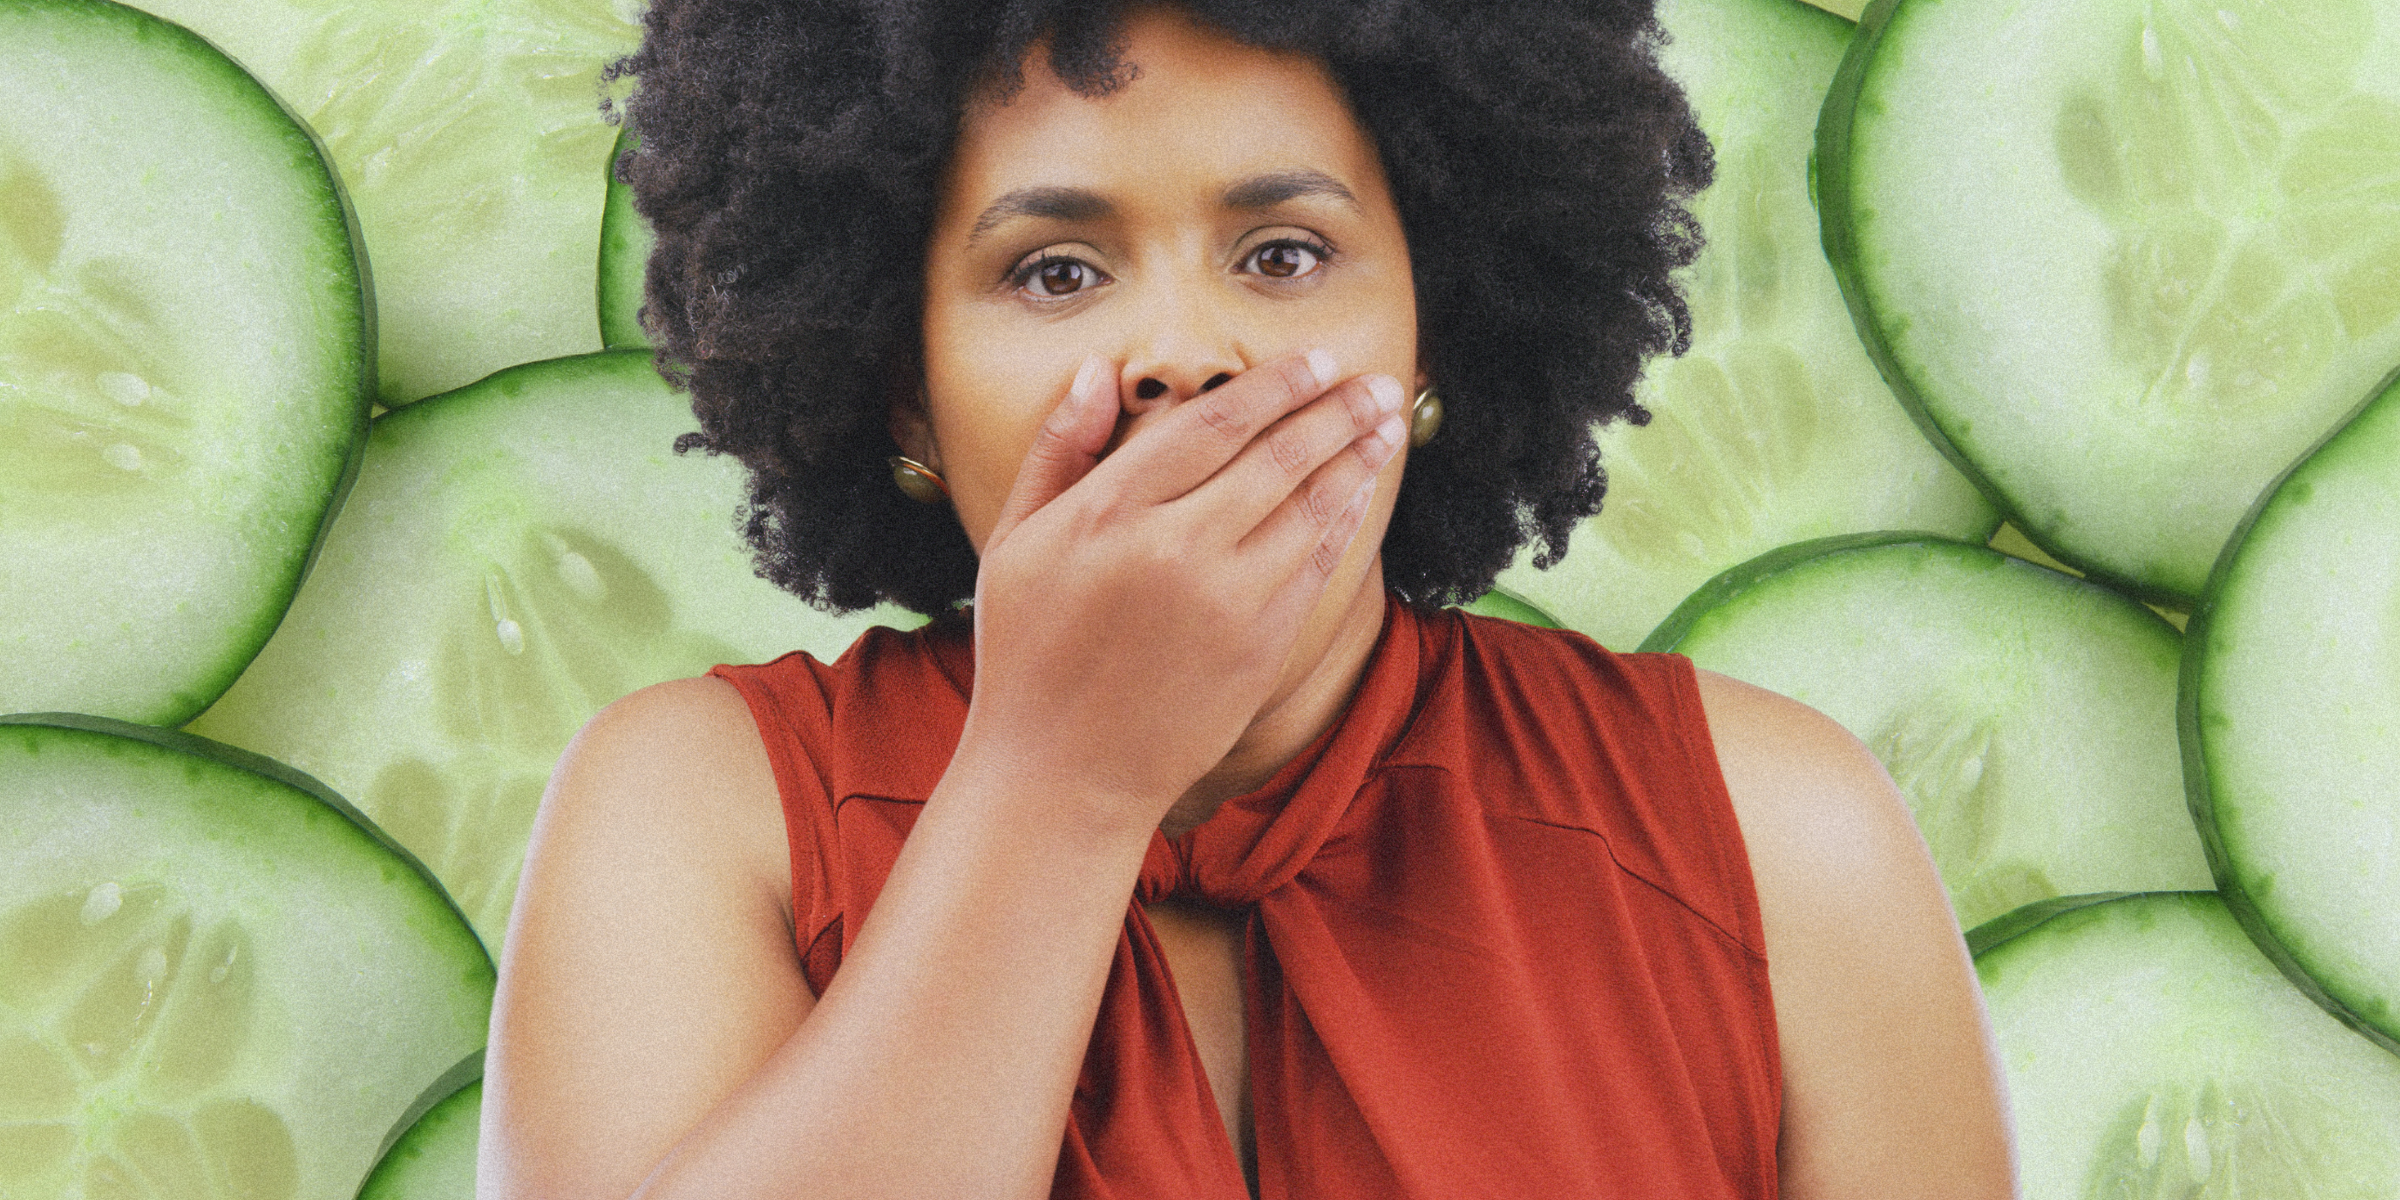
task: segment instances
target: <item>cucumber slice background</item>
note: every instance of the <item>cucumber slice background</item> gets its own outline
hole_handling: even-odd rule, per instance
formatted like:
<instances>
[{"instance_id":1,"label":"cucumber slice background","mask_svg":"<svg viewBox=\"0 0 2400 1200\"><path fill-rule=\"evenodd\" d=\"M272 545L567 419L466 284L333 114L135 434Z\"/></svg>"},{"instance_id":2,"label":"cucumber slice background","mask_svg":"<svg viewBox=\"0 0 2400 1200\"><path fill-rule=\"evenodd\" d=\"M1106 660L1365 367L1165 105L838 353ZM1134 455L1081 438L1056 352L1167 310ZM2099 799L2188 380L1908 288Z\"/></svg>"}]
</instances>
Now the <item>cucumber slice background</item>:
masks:
<instances>
[{"instance_id":1,"label":"cucumber slice background","mask_svg":"<svg viewBox=\"0 0 2400 1200\"><path fill-rule=\"evenodd\" d=\"M222 692L272 632L334 510L363 441L371 386L372 316L339 187L307 132L268 92L199 38L125 7L88 0L7 0L0 12L0 282L0 711L70 709L159 724L182 723Z\"/></svg>"},{"instance_id":2,"label":"cucumber slice background","mask_svg":"<svg viewBox=\"0 0 2400 1200\"><path fill-rule=\"evenodd\" d=\"M668 389L643 352L613 352L515 367L458 392L378 418L364 470L317 566L276 636L222 700L190 725L194 731L291 763L337 788L432 867L496 953L504 933L526 837L550 771L572 735L602 706L646 684L804 649L830 661L871 623L910 627L922 619L893 608L829 617L758 578L733 522L744 488L734 460L673 453L674 439L695 426L686 400Z\"/></svg>"},{"instance_id":3,"label":"cucumber slice background","mask_svg":"<svg viewBox=\"0 0 2400 1200\"><path fill-rule=\"evenodd\" d=\"M629 129L620 133L607 173L598 265L598 314L603 342L607 349L648 348L651 342L640 324L647 264L656 239L651 229L635 208L632 190L616 177L615 165L637 141Z\"/></svg>"},{"instance_id":4,"label":"cucumber slice background","mask_svg":"<svg viewBox=\"0 0 2400 1200\"><path fill-rule=\"evenodd\" d=\"M2255 948L2213 893L2167 893L2123 898L2066 912L1984 952L1976 960L2014 1112L2022 1191L2027 1200L2172 1197L2241 1197L2245 1200L2364 1200L2400 1194L2400 1060L2345 1027L2290 986Z\"/></svg>"},{"instance_id":5,"label":"cucumber slice background","mask_svg":"<svg viewBox=\"0 0 2400 1200\"><path fill-rule=\"evenodd\" d=\"M1693 203L1709 246L1683 276L1693 317L1693 346L1683 358L1653 362L1636 395L1653 413L1651 424L1604 426L1597 439L1610 484L1605 508L1576 531L1566 558L1545 572L1523 556L1498 582L1573 628L1619 650L1636 644L1688 594L1719 572L1792 541L1870 530L1908 528L1982 542L1998 524L1996 512L1914 427L1865 355L1821 249L1808 178L1818 109L1849 39L1848 23L1794 0L1664 0L1658 14L1673 39L1660 60L1683 85L1715 147L1717 181Z\"/></svg>"},{"instance_id":6,"label":"cucumber slice background","mask_svg":"<svg viewBox=\"0 0 2400 1200\"><path fill-rule=\"evenodd\" d=\"M419 866L313 779L189 735L85 717L0 717L0 1023L0 1193L12 1197L218 1197L275 1200L348 1195L375 1160L379 1140L428 1082L484 1041L493 989L493 966L460 914Z\"/></svg>"},{"instance_id":7,"label":"cucumber slice background","mask_svg":"<svg viewBox=\"0 0 2400 1200\"><path fill-rule=\"evenodd\" d=\"M2184 668L2181 728L2191 797L2226 902L2262 945L2307 990L2400 1051L2400 899L2391 867L2400 854L2400 563L2400 376L2392 383L2265 496L2224 558L2193 620Z\"/></svg>"},{"instance_id":8,"label":"cucumber slice background","mask_svg":"<svg viewBox=\"0 0 2400 1200\"><path fill-rule=\"evenodd\" d=\"M2054 0L2017 4L1915 0L1872 7L1827 104L1818 142L1825 243L1866 338L1897 390L2035 541L2064 561L2156 597L2188 605L2237 522L2263 486L2347 412L2400 356L2400 5L2381 0Z\"/></svg>"},{"instance_id":9,"label":"cucumber slice background","mask_svg":"<svg viewBox=\"0 0 2400 1200\"><path fill-rule=\"evenodd\" d=\"M1643 648L1687 653L1695 664L1797 699L1835 719L1869 746L1899 786L1939 869L1962 927L1973 928L2027 903L2067 894L2209 887L2208 865L2184 803L2180 756L2173 732L2180 638L2166 622L2126 597L1982 547L1905 534L1870 534L1796 545L1726 573L1686 601Z\"/></svg>"},{"instance_id":10,"label":"cucumber slice background","mask_svg":"<svg viewBox=\"0 0 2400 1200\"><path fill-rule=\"evenodd\" d=\"M356 1200L475 1200L482 1088L481 1060L479 1054L463 1084L444 1079L448 1092L400 1135L361 1187Z\"/></svg>"},{"instance_id":11,"label":"cucumber slice background","mask_svg":"<svg viewBox=\"0 0 2400 1200\"><path fill-rule=\"evenodd\" d=\"M509 365L600 349L592 275L604 192L598 182L616 135L599 110L602 68L638 45L638 0L145 0L146 8L204 34L277 90L322 136L354 199L375 270L381 325L381 401L389 407L459 387Z\"/></svg>"}]
</instances>

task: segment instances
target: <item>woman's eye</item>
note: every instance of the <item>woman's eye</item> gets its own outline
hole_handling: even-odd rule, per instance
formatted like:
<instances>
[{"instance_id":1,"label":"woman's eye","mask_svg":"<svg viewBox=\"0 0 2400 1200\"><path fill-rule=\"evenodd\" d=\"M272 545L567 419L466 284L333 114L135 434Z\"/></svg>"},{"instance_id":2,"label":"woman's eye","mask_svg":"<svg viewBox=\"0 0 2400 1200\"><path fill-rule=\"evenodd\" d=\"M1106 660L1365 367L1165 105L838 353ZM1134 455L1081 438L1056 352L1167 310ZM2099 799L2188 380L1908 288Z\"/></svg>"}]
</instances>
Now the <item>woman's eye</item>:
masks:
<instances>
[{"instance_id":1,"label":"woman's eye","mask_svg":"<svg viewBox=\"0 0 2400 1200\"><path fill-rule=\"evenodd\" d=\"M1274 279L1286 279L1304 276L1317 268L1329 255L1327 248L1298 241L1280 240L1262 245L1250 255L1247 267L1259 274Z\"/></svg>"},{"instance_id":2,"label":"woman's eye","mask_svg":"<svg viewBox=\"0 0 2400 1200\"><path fill-rule=\"evenodd\" d=\"M1016 274L1016 287L1029 289L1042 296L1061 297L1073 295L1096 286L1103 278L1097 269L1079 259L1052 256L1039 259L1020 268Z\"/></svg>"}]
</instances>

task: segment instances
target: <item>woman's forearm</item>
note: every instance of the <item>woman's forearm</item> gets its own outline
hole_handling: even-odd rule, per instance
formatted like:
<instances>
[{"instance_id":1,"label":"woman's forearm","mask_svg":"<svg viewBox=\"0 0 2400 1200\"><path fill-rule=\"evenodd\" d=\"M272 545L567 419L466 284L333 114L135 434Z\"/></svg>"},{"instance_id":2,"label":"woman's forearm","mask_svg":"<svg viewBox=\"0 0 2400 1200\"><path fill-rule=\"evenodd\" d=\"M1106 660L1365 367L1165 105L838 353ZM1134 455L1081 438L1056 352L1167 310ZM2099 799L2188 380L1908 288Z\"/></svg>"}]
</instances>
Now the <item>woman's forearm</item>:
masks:
<instances>
[{"instance_id":1,"label":"woman's forearm","mask_svg":"<svg viewBox=\"0 0 2400 1200\"><path fill-rule=\"evenodd\" d=\"M645 1200L755 1197L1041 1197L1049 1192L1070 1101L1154 821L1120 818L1106 798L1075 794L1078 784L1027 778L1004 762L956 761L922 812L840 971L800 1028L741 1086L674 1147L637 1194Z\"/></svg>"}]
</instances>

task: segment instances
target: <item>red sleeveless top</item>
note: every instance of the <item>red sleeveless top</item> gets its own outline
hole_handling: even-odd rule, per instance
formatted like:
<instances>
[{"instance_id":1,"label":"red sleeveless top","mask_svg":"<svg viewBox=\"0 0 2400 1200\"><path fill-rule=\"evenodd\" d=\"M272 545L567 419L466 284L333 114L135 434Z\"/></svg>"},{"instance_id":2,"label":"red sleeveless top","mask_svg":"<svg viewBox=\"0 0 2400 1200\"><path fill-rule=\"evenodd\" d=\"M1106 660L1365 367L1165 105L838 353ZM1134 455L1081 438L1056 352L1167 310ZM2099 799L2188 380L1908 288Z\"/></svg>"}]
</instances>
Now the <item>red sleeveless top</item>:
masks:
<instances>
[{"instance_id":1,"label":"red sleeveless top","mask_svg":"<svg viewBox=\"0 0 2400 1200\"><path fill-rule=\"evenodd\" d=\"M1066 1128L1053 1196L1243 1200L1248 1191L1142 903L1179 896L1246 913L1242 982L1261 1197L1375 1200L1409 1197L1774 1198L1781 1081L1760 921L1747 858L1707 732L1688 659L1611 653L1582 636L1446 611L1424 613L1393 600L1355 699L1334 726L1266 783L1179 838L1154 837L1128 912ZM798 653L762 666L716 668L751 705L782 793L792 856L795 924L809 986L823 995L957 742L972 682L971 628L955 617L910 633L874 628L830 666Z\"/></svg>"}]
</instances>

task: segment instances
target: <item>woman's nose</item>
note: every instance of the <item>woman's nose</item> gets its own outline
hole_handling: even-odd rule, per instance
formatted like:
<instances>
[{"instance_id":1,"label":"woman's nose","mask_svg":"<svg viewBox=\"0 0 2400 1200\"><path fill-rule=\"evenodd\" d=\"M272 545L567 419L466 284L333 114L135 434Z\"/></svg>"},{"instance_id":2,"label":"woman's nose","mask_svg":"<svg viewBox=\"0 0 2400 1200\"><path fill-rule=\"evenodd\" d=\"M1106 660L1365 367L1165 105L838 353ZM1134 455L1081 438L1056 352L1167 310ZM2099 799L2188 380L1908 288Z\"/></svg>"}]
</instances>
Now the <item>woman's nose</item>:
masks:
<instances>
[{"instance_id":1,"label":"woman's nose","mask_svg":"<svg viewBox=\"0 0 2400 1200\"><path fill-rule=\"evenodd\" d=\"M1163 284L1145 299L1140 315L1128 330L1120 379L1120 400L1127 414L1138 415L1177 404L1225 383L1250 365L1236 323L1210 303L1210 281L1192 280Z\"/></svg>"}]
</instances>

